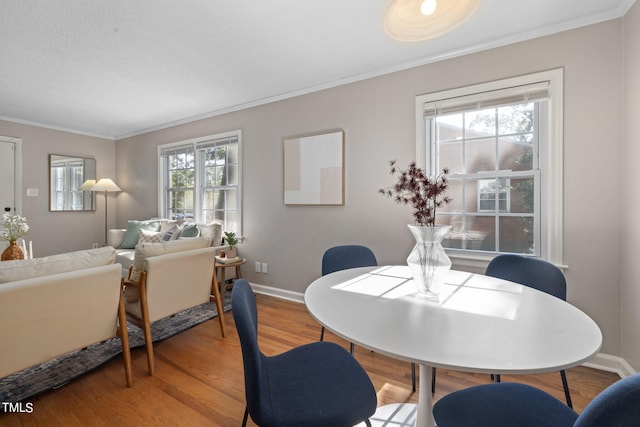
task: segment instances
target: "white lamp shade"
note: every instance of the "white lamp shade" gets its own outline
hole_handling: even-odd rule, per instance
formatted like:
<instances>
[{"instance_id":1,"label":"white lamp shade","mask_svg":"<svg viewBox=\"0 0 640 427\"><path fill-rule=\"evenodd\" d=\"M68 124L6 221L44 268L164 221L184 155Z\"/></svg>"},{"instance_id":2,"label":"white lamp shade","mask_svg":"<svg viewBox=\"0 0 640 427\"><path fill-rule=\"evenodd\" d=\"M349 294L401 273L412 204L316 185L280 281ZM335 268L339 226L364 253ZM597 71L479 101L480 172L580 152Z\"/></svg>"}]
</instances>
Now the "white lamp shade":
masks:
<instances>
[{"instance_id":1,"label":"white lamp shade","mask_svg":"<svg viewBox=\"0 0 640 427\"><path fill-rule=\"evenodd\" d=\"M97 191L114 192L121 191L121 190L111 179L105 178L101 178L91 189L91 191Z\"/></svg>"},{"instance_id":2,"label":"white lamp shade","mask_svg":"<svg viewBox=\"0 0 640 427\"><path fill-rule=\"evenodd\" d=\"M89 179L85 181L79 188L80 191L92 191L93 186L95 186L96 182L96 180L94 179Z\"/></svg>"}]
</instances>

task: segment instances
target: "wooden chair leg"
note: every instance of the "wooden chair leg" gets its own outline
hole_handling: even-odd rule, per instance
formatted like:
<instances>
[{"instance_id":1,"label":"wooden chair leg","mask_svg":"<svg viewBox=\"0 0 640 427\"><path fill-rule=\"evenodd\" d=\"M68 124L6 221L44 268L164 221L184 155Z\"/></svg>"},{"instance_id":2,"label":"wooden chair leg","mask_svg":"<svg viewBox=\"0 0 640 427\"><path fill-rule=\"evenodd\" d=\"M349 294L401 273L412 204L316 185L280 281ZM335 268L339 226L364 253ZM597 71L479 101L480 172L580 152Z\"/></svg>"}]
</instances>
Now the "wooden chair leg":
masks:
<instances>
[{"instance_id":1,"label":"wooden chair leg","mask_svg":"<svg viewBox=\"0 0 640 427\"><path fill-rule=\"evenodd\" d=\"M126 383L127 387L132 387L132 368L130 348L125 309L124 290L124 286L121 285L120 296L118 310L118 319L119 323L117 333L121 340L121 345L122 345L125 370Z\"/></svg>"},{"instance_id":2,"label":"wooden chair leg","mask_svg":"<svg viewBox=\"0 0 640 427\"><path fill-rule=\"evenodd\" d=\"M140 297L139 299L141 310L143 330L145 339L145 344L147 355L147 359L149 371L149 375L153 376L155 372L155 368L153 350L153 344L150 326L146 288L146 272L142 272L140 280Z\"/></svg>"},{"instance_id":3,"label":"wooden chair leg","mask_svg":"<svg viewBox=\"0 0 640 427\"><path fill-rule=\"evenodd\" d=\"M220 326L222 336L224 337L226 336L226 332L224 320L224 316L223 303L220 291L217 280L217 275L214 267L212 282L212 297L215 301L218 313L218 318Z\"/></svg>"}]
</instances>

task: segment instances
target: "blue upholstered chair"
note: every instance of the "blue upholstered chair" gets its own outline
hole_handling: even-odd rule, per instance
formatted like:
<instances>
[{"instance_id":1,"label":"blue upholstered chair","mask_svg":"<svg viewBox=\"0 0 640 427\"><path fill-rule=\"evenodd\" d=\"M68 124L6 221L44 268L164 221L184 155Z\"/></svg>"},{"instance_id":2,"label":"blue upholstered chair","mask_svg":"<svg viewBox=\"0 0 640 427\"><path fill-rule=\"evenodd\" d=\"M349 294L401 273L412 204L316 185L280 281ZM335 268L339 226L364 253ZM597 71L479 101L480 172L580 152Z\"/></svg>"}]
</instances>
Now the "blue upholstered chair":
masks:
<instances>
[{"instance_id":1,"label":"blue upholstered chair","mask_svg":"<svg viewBox=\"0 0 640 427\"><path fill-rule=\"evenodd\" d=\"M536 258L512 254L502 254L493 258L486 268L485 275L515 282L544 292L566 301L566 281L562 272L552 264L546 261ZM561 369L560 373L566 400L568 407L572 408L572 403L567 381L565 371ZM434 370L432 386L432 392L435 388L435 372ZM500 382L500 377L498 374L495 381Z\"/></svg>"},{"instance_id":2,"label":"blue upholstered chair","mask_svg":"<svg viewBox=\"0 0 640 427\"><path fill-rule=\"evenodd\" d=\"M433 414L438 427L579 427L627 427L640 425L640 374L636 374L617 381L599 394L579 415L559 400L543 391L527 385L514 383L495 383L477 386L454 392L442 398L434 405Z\"/></svg>"},{"instance_id":3,"label":"blue upholstered chair","mask_svg":"<svg viewBox=\"0 0 640 427\"><path fill-rule=\"evenodd\" d=\"M566 281L562 272L554 265L546 261L540 259L520 255L508 254L503 254L495 257L488 265L485 274L490 276L518 283L539 290L566 301ZM565 371L561 369L560 374L567 404L572 409L572 402ZM501 378L497 375L496 379L499 383Z\"/></svg>"},{"instance_id":4,"label":"blue upholstered chair","mask_svg":"<svg viewBox=\"0 0 640 427\"><path fill-rule=\"evenodd\" d=\"M360 245L344 245L337 246L327 249L323 255L322 262L322 276L338 271L353 268L371 266L377 266L377 260L373 252L367 247ZM412 389L415 393L416 387L416 369L415 364L411 363ZM321 342L324 338L325 328L322 325L320 337ZM354 350L354 345L350 342L350 353L353 354ZM432 383L432 388L435 386Z\"/></svg>"},{"instance_id":5,"label":"blue upholstered chair","mask_svg":"<svg viewBox=\"0 0 640 427\"><path fill-rule=\"evenodd\" d=\"M256 301L248 282L240 278L234 285L232 293L232 310L240 340L244 366L246 405L242 426L245 426L249 415L256 424L262 427L276 426L281 427L352 426L364 421L370 426L368 418L375 413L377 402L375 390L368 376L352 355L335 343L319 342L303 345L276 356L266 356L259 350L257 334L258 323Z\"/></svg>"},{"instance_id":6,"label":"blue upholstered chair","mask_svg":"<svg viewBox=\"0 0 640 427\"><path fill-rule=\"evenodd\" d=\"M322 276L338 271L353 268L371 266L377 266L377 260L373 252L367 247L359 245L345 245L341 246L337 246L327 249L323 255L322 262ZM321 329L320 342L324 339L325 329L323 325ZM350 345L350 351L353 355L353 342Z\"/></svg>"}]
</instances>

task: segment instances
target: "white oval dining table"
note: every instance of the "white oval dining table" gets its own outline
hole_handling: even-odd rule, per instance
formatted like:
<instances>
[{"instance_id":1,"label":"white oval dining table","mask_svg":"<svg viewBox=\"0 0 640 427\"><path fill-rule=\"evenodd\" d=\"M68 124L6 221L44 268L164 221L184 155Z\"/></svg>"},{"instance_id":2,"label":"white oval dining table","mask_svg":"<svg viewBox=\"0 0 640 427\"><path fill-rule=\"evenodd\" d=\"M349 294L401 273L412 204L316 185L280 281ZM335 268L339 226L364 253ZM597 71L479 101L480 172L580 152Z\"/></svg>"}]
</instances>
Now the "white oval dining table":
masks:
<instances>
[{"instance_id":1,"label":"white oval dining table","mask_svg":"<svg viewBox=\"0 0 640 427\"><path fill-rule=\"evenodd\" d=\"M524 374L557 371L579 365L594 356L602 346L602 334L596 323L582 311L567 302L529 287L492 277L454 270L450 271L438 299L430 299L418 294L408 266L379 266L343 270L320 277L307 288L304 297L309 312L321 325L350 342L381 354L418 364L420 376L417 405L394 405L378 408L375 418L390 417L395 421L385 419L380 425L435 427L432 414L431 367L479 373L504 374Z\"/></svg>"}]
</instances>

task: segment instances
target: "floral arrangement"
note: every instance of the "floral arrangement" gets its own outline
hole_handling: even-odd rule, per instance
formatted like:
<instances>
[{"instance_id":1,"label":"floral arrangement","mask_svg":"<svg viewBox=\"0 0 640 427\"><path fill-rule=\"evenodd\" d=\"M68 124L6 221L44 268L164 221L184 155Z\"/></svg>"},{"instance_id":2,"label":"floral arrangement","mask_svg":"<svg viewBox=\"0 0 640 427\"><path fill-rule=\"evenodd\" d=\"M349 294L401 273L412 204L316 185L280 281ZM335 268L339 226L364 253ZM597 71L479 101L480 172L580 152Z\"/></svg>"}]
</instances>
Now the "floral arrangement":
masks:
<instances>
[{"instance_id":1,"label":"floral arrangement","mask_svg":"<svg viewBox=\"0 0 640 427\"><path fill-rule=\"evenodd\" d=\"M3 228L0 232L0 240L5 241L13 241L17 240L22 237L28 233L29 229L26 218L16 214L3 213L2 224Z\"/></svg>"},{"instance_id":2,"label":"floral arrangement","mask_svg":"<svg viewBox=\"0 0 640 427\"><path fill-rule=\"evenodd\" d=\"M435 226L436 208L440 207L450 202L450 198L444 195L448 188L447 174L449 173L449 169L444 167L441 174L434 178L427 176L423 170L417 166L415 161L410 163L408 169L401 169L396 166L396 160L390 162L390 171L392 175L397 175L398 179L396 184L392 187L380 189L380 193L395 200L398 204L411 205L413 209L413 215L416 225L427 226Z\"/></svg>"}]
</instances>

